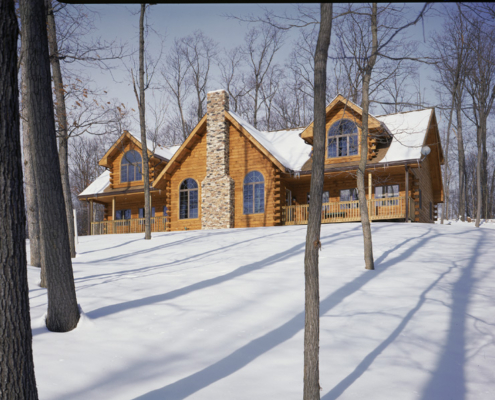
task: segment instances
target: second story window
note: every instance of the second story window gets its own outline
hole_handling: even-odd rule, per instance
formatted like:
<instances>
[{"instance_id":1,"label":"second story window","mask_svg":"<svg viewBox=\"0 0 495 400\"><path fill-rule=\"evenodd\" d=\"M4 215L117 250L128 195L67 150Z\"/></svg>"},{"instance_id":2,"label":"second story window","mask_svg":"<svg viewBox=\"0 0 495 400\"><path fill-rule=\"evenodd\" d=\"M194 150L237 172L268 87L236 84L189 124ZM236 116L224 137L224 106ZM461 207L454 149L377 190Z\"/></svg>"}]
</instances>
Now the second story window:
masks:
<instances>
[{"instance_id":1,"label":"second story window","mask_svg":"<svg viewBox=\"0 0 495 400\"><path fill-rule=\"evenodd\" d=\"M142 159L140 154L135 150L130 150L125 153L122 159L121 164L121 174L120 178L121 183L127 182L138 181L142 180L142 173L141 175L142 167Z\"/></svg>"},{"instance_id":2,"label":"second story window","mask_svg":"<svg viewBox=\"0 0 495 400\"><path fill-rule=\"evenodd\" d=\"M358 155L358 130L357 126L352 120L343 119L334 123L330 128L328 132L328 137L327 158L333 158Z\"/></svg>"}]
</instances>

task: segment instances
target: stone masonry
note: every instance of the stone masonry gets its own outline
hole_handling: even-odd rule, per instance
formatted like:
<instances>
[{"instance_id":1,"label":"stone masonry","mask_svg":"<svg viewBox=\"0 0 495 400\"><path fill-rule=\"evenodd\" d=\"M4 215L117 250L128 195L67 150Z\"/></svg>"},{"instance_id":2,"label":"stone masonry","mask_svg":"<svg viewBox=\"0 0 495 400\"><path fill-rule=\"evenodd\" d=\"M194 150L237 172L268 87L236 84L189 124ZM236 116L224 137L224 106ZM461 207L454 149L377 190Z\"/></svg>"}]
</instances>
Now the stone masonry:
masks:
<instances>
[{"instance_id":1,"label":"stone masonry","mask_svg":"<svg viewBox=\"0 0 495 400\"><path fill-rule=\"evenodd\" d=\"M234 227L234 181L229 175L229 128L228 123L225 119L224 112L229 110L229 100L227 92L223 90L220 90L207 93L207 128L206 139L207 143L206 158L206 176L201 185L201 211L202 229L211 229L230 228Z\"/></svg>"}]
</instances>

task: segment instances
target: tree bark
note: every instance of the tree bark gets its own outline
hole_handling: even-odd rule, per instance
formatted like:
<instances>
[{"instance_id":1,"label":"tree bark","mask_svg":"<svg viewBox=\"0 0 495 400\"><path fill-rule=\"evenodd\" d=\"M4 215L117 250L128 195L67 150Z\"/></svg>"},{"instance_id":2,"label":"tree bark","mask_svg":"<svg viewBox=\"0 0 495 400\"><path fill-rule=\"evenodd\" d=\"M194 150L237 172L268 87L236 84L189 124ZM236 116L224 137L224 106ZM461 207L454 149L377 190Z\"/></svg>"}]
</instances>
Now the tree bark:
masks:
<instances>
[{"instance_id":1,"label":"tree bark","mask_svg":"<svg viewBox=\"0 0 495 400\"><path fill-rule=\"evenodd\" d=\"M30 265L41 268L40 242L39 231L39 213L34 172L32 166L31 144L27 118L26 92L25 79L26 71L25 67L21 67L21 90L23 106L21 111L23 123L22 124L23 151L24 167L24 179L26 191L26 213L28 221L28 228L30 248Z\"/></svg>"},{"instance_id":2,"label":"tree bark","mask_svg":"<svg viewBox=\"0 0 495 400\"><path fill-rule=\"evenodd\" d=\"M314 80L315 84L314 97L314 115L313 162L310 189L310 200L305 252L305 322L304 345L304 379L303 400L309 400L320 399L319 370L319 273L318 269L319 261L321 222L322 196L323 194L326 120L325 105L327 60L331 34L333 4L322 3L320 7L321 17L318 39L315 54Z\"/></svg>"},{"instance_id":3,"label":"tree bark","mask_svg":"<svg viewBox=\"0 0 495 400\"><path fill-rule=\"evenodd\" d=\"M450 111L449 115L449 119L447 128L445 153L444 157L445 161L444 168L444 178L445 196L445 200L441 216L441 224L444 224L444 219L448 219L448 209L450 192L449 187L449 178L448 169L449 151L450 137L450 133L455 102L455 98L457 91L457 87L454 87L454 89L452 92L452 99ZM455 85L459 84L458 80L456 80Z\"/></svg>"},{"instance_id":4,"label":"tree bark","mask_svg":"<svg viewBox=\"0 0 495 400\"><path fill-rule=\"evenodd\" d=\"M466 194L466 167L464 145L463 141L462 122L462 116L461 103L459 99L456 103L457 125L458 156L459 180L459 212L461 220L465 222L467 201Z\"/></svg>"},{"instance_id":5,"label":"tree bark","mask_svg":"<svg viewBox=\"0 0 495 400\"><path fill-rule=\"evenodd\" d=\"M68 156L68 133L66 107L65 101L64 90L56 33L56 25L51 0L46 0L47 13L48 40L50 52L50 60L56 99L56 105L55 109L59 132L59 158L61 177L68 228L71 258L75 258L76 254L73 209L72 200L69 177Z\"/></svg>"},{"instance_id":6,"label":"tree bark","mask_svg":"<svg viewBox=\"0 0 495 400\"><path fill-rule=\"evenodd\" d=\"M48 306L46 325L49 330L59 332L70 331L76 327L80 316L76 298L68 236L67 223L57 150L51 86L50 66L46 25L46 12L44 2L33 0L21 0L20 5L21 22L23 29L23 45L26 52L25 62L26 72L26 99L29 113L28 118L29 129L33 146L33 166L38 194L41 254L42 261L46 266L46 272L48 295Z\"/></svg>"},{"instance_id":7,"label":"tree bark","mask_svg":"<svg viewBox=\"0 0 495 400\"><path fill-rule=\"evenodd\" d=\"M372 244L372 236L368 208L366 199L365 182L365 175L368 153L368 140L369 130L368 126L369 108L369 87L373 68L376 62L378 45L377 29L377 3L372 3L372 9L371 22L372 44L371 55L364 71L362 91L362 119L361 140L360 149L361 153L359 165L357 171L357 180L358 196L364 243L364 249L365 269L374 270L374 264Z\"/></svg>"},{"instance_id":8,"label":"tree bark","mask_svg":"<svg viewBox=\"0 0 495 400\"><path fill-rule=\"evenodd\" d=\"M481 134L482 129L479 125L477 128L477 151L478 149L477 160L476 178L477 186L477 209L476 216L475 227L479 228L482 211L482 206L483 202L482 195L482 162L482 132Z\"/></svg>"},{"instance_id":9,"label":"tree bark","mask_svg":"<svg viewBox=\"0 0 495 400\"><path fill-rule=\"evenodd\" d=\"M145 240L151 240L151 210L149 176L149 164L147 146L145 112L145 94L144 71L144 17L146 5L142 3L141 8L139 27L139 96L138 100L139 104L139 114L141 135L142 151L142 163L145 202Z\"/></svg>"},{"instance_id":10,"label":"tree bark","mask_svg":"<svg viewBox=\"0 0 495 400\"><path fill-rule=\"evenodd\" d=\"M14 2L3 0L0 4L0 173L0 333L1 340L0 353L0 399L38 399L34 370L32 351L32 337L30 319L26 261L25 230L25 216L19 123L19 110L17 68L17 48L18 26L14 8Z\"/></svg>"}]
</instances>

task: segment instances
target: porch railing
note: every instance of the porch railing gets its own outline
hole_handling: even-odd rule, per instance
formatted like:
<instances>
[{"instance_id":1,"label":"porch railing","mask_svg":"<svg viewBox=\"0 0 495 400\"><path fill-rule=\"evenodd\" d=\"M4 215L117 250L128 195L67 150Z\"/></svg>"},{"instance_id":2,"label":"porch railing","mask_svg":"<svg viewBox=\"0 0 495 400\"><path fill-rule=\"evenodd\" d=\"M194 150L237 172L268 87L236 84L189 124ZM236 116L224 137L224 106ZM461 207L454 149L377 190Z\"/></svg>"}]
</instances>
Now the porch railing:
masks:
<instances>
[{"instance_id":1,"label":"porch railing","mask_svg":"<svg viewBox=\"0 0 495 400\"><path fill-rule=\"evenodd\" d=\"M398 197L379 199L373 199L367 200L370 219L373 220L399 219L405 218L406 212L406 198L405 197ZM360 221L361 217L358 201L345 201L341 202L335 202L323 203L321 213L322 223ZM307 224L308 220L309 205L296 205L292 206L286 206L282 207L282 223L285 225ZM414 201L409 197L409 214L411 219L414 220Z\"/></svg>"},{"instance_id":2,"label":"porch railing","mask_svg":"<svg viewBox=\"0 0 495 400\"><path fill-rule=\"evenodd\" d=\"M91 222L91 234L95 235L111 234L136 233L145 232L145 218L140 218L136 219L130 219L110 221ZM151 232L161 232L166 230L167 217L152 217L150 222L151 224Z\"/></svg>"}]
</instances>

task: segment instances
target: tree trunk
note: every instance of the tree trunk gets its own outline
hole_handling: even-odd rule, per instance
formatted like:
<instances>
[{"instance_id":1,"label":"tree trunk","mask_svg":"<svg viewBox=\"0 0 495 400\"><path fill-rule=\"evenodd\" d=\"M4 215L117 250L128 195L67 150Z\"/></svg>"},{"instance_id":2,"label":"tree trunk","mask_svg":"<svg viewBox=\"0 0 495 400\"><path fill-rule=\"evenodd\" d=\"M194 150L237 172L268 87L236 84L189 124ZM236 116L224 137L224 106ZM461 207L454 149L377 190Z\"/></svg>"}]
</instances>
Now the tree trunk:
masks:
<instances>
[{"instance_id":1,"label":"tree trunk","mask_svg":"<svg viewBox=\"0 0 495 400\"><path fill-rule=\"evenodd\" d=\"M25 235L25 217L19 122L19 113L17 67L17 49L18 27L13 1L1 1L0 6L0 175L0 330L1 343L0 350L0 399L38 399L34 370L32 351L32 338L29 307L29 291L27 279Z\"/></svg>"},{"instance_id":2,"label":"tree trunk","mask_svg":"<svg viewBox=\"0 0 495 400\"><path fill-rule=\"evenodd\" d=\"M459 212L461 220L465 222L467 201L466 194L466 176L465 155L463 139L462 124L462 113L460 100L456 102L457 124L458 155L459 179Z\"/></svg>"},{"instance_id":3,"label":"tree trunk","mask_svg":"<svg viewBox=\"0 0 495 400\"><path fill-rule=\"evenodd\" d=\"M476 219L475 226L479 229L482 210L482 190L481 179L482 171L481 173L482 167L482 137L481 139L482 133L481 134L482 129L479 125L477 128L477 151L478 149L477 160L476 178L477 186L477 206Z\"/></svg>"},{"instance_id":4,"label":"tree trunk","mask_svg":"<svg viewBox=\"0 0 495 400\"><path fill-rule=\"evenodd\" d=\"M25 80L26 71L25 67L21 67L21 89L23 106L22 109L22 126L23 148L24 170L24 179L26 191L26 213L28 221L28 228L30 248L30 265L41 268L40 244L39 231L39 214L36 187L32 165L31 145L27 119L26 91Z\"/></svg>"},{"instance_id":5,"label":"tree trunk","mask_svg":"<svg viewBox=\"0 0 495 400\"><path fill-rule=\"evenodd\" d=\"M46 25L46 13L44 2L33 0L22 0L20 4L21 22L23 29L23 47L26 52L25 64L26 70L26 97L29 114L28 121L33 153L33 166L38 195L40 230L41 258L46 267L46 272L48 295L48 308L46 320L47 328L52 331L61 332L70 331L76 327L80 316L76 298L67 228L67 221L57 153L56 137L51 86L50 66Z\"/></svg>"},{"instance_id":6,"label":"tree trunk","mask_svg":"<svg viewBox=\"0 0 495 400\"><path fill-rule=\"evenodd\" d=\"M145 202L145 240L151 240L151 212L149 174L149 164L147 146L145 112L145 98L144 75L144 17L146 5L142 3L141 7L139 31L139 100L139 114L141 135L142 151L142 163Z\"/></svg>"},{"instance_id":7,"label":"tree trunk","mask_svg":"<svg viewBox=\"0 0 495 400\"><path fill-rule=\"evenodd\" d=\"M368 208L366 199L365 182L365 175L368 153L368 137L369 131L368 127L369 105L369 86L371 78L371 73L376 62L378 45L377 32L377 3L372 3L371 25L372 37L372 44L371 55L363 75L362 98L362 119L361 142L360 147L361 155L359 165L357 171L357 180L358 196L362 226L364 243L364 248L365 268L369 270L374 270L374 264L372 244L372 236Z\"/></svg>"},{"instance_id":8,"label":"tree trunk","mask_svg":"<svg viewBox=\"0 0 495 400\"><path fill-rule=\"evenodd\" d=\"M452 99L447 129L446 140L446 145L444 157L445 161L444 168L444 173L445 201L444 205L442 208L441 220L441 224L444 224L444 219L448 219L448 208L450 195L449 180L449 169L448 165L449 155L450 133L452 122L452 118L455 102L455 96L457 92L457 88L455 86L452 92ZM456 86L458 83L456 80Z\"/></svg>"},{"instance_id":9,"label":"tree trunk","mask_svg":"<svg viewBox=\"0 0 495 400\"><path fill-rule=\"evenodd\" d=\"M68 133L66 109L63 83L56 33L56 28L52 4L52 0L46 0L47 13L48 40L50 52L50 60L56 99L56 106L55 108L59 131L59 159L62 185L65 205L71 256L72 259L76 257L73 209L69 178L68 155Z\"/></svg>"},{"instance_id":10,"label":"tree trunk","mask_svg":"<svg viewBox=\"0 0 495 400\"><path fill-rule=\"evenodd\" d=\"M321 221L322 197L323 193L326 119L325 109L326 77L328 53L331 33L333 4L322 3L320 7L321 13L320 27L315 56L314 79L315 83L314 98L314 125L313 162L310 189L310 200L305 252L305 322L304 345L304 388L303 400L309 400L320 399L319 370L319 275L318 268L319 260Z\"/></svg>"}]
</instances>

